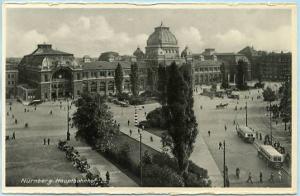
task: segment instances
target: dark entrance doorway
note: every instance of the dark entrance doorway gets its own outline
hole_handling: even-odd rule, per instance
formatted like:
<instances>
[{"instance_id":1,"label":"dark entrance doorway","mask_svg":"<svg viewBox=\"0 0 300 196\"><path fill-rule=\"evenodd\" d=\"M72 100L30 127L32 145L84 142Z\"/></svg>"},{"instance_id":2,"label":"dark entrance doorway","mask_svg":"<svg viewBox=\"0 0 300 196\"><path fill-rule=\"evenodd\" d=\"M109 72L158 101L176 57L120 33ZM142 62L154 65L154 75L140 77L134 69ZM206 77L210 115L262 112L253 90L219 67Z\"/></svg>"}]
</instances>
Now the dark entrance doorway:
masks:
<instances>
[{"instance_id":1,"label":"dark entrance doorway","mask_svg":"<svg viewBox=\"0 0 300 196\"><path fill-rule=\"evenodd\" d=\"M72 71L68 68L60 68L59 70L55 71L53 75L52 74L51 95L52 99L57 99L69 97L72 97Z\"/></svg>"}]
</instances>

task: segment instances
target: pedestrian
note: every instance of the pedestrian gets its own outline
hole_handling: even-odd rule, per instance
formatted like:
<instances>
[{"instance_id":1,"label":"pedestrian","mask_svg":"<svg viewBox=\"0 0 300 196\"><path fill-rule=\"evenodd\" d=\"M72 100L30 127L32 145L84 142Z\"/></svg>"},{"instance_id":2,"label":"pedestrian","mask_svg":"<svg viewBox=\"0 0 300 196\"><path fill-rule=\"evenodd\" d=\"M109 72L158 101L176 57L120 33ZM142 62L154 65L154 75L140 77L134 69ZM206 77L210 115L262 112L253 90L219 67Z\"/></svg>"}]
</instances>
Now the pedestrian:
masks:
<instances>
[{"instance_id":1,"label":"pedestrian","mask_svg":"<svg viewBox=\"0 0 300 196\"><path fill-rule=\"evenodd\" d=\"M132 130L131 129L129 131L131 137L132 133Z\"/></svg>"},{"instance_id":2,"label":"pedestrian","mask_svg":"<svg viewBox=\"0 0 300 196\"><path fill-rule=\"evenodd\" d=\"M50 110L50 115L52 115L52 110Z\"/></svg>"},{"instance_id":3,"label":"pedestrian","mask_svg":"<svg viewBox=\"0 0 300 196\"><path fill-rule=\"evenodd\" d=\"M48 141L48 145L50 145L50 138L48 138L47 143Z\"/></svg>"},{"instance_id":4,"label":"pedestrian","mask_svg":"<svg viewBox=\"0 0 300 196\"><path fill-rule=\"evenodd\" d=\"M260 182L261 183L263 183L263 175L261 171L260 172L259 176Z\"/></svg>"},{"instance_id":5,"label":"pedestrian","mask_svg":"<svg viewBox=\"0 0 300 196\"><path fill-rule=\"evenodd\" d=\"M140 129L138 129L138 134L140 134Z\"/></svg>"},{"instance_id":6,"label":"pedestrian","mask_svg":"<svg viewBox=\"0 0 300 196\"><path fill-rule=\"evenodd\" d=\"M208 133L209 138L210 137L211 131L209 129Z\"/></svg>"},{"instance_id":7,"label":"pedestrian","mask_svg":"<svg viewBox=\"0 0 300 196\"><path fill-rule=\"evenodd\" d=\"M235 125L235 120L233 120L233 125Z\"/></svg>"},{"instance_id":8,"label":"pedestrian","mask_svg":"<svg viewBox=\"0 0 300 196\"><path fill-rule=\"evenodd\" d=\"M154 137L150 136L150 141L153 142L153 138Z\"/></svg>"},{"instance_id":9,"label":"pedestrian","mask_svg":"<svg viewBox=\"0 0 300 196\"><path fill-rule=\"evenodd\" d=\"M147 112L144 112L144 115L147 116Z\"/></svg>"},{"instance_id":10,"label":"pedestrian","mask_svg":"<svg viewBox=\"0 0 300 196\"><path fill-rule=\"evenodd\" d=\"M282 174L280 170L278 172L278 177L280 183L282 180Z\"/></svg>"},{"instance_id":11,"label":"pedestrian","mask_svg":"<svg viewBox=\"0 0 300 196\"><path fill-rule=\"evenodd\" d=\"M225 124L224 128L226 132L227 129L227 126Z\"/></svg>"},{"instance_id":12,"label":"pedestrian","mask_svg":"<svg viewBox=\"0 0 300 196\"><path fill-rule=\"evenodd\" d=\"M249 171L247 182L246 180L247 183L251 182L251 184L253 184L252 177L251 171L250 173Z\"/></svg>"},{"instance_id":13,"label":"pedestrian","mask_svg":"<svg viewBox=\"0 0 300 196\"><path fill-rule=\"evenodd\" d=\"M13 120L14 119L14 115L12 115Z\"/></svg>"},{"instance_id":14,"label":"pedestrian","mask_svg":"<svg viewBox=\"0 0 300 196\"><path fill-rule=\"evenodd\" d=\"M261 133L259 134L260 140L262 140L262 134Z\"/></svg>"},{"instance_id":15,"label":"pedestrian","mask_svg":"<svg viewBox=\"0 0 300 196\"><path fill-rule=\"evenodd\" d=\"M128 127L130 124L130 120L128 120Z\"/></svg>"},{"instance_id":16,"label":"pedestrian","mask_svg":"<svg viewBox=\"0 0 300 196\"><path fill-rule=\"evenodd\" d=\"M75 181L75 186L78 187L78 180L76 176Z\"/></svg>"},{"instance_id":17,"label":"pedestrian","mask_svg":"<svg viewBox=\"0 0 300 196\"><path fill-rule=\"evenodd\" d=\"M26 108L24 108L24 112L26 113Z\"/></svg>"},{"instance_id":18,"label":"pedestrian","mask_svg":"<svg viewBox=\"0 0 300 196\"><path fill-rule=\"evenodd\" d=\"M222 142L219 142L219 150L222 149Z\"/></svg>"},{"instance_id":19,"label":"pedestrian","mask_svg":"<svg viewBox=\"0 0 300 196\"><path fill-rule=\"evenodd\" d=\"M256 130L256 139L258 139L258 132Z\"/></svg>"},{"instance_id":20,"label":"pedestrian","mask_svg":"<svg viewBox=\"0 0 300 196\"><path fill-rule=\"evenodd\" d=\"M9 109L10 109L10 112L12 110L11 105Z\"/></svg>"},{"instance_id":21,"label":"pedestrian","mask_svg":"<svg viewBox=\"0 0 300 196\"><path fill-rule=\"evenodd\" d=\"M108 184L110 180L110 175L108 171L106 173L106 180Z\"/></svg>"},{"instance_id":22,"label":"pedestrian","mask_svg":"<svg viewBox=\"0 0 300 196\"><path fill-rule=\"evenodd\" d=\"M238 180L240 176L240 169L238 168L236 168L236 176Z\"/></svg>"},{"instance_id":23,"label":"pedestrian","mask_svg":"<svg viewBox=\"0 0 300 196\"><path fill-rule=\"evenodd\" d=\"M44 138L44 145L46 145L46 138Z\"/></svg>"},{"instance_id":24,"label":"pedestrian","mask_svg":"<svg viewBox=\"0 0 300 196\"><path fill-rule=\"evenodd\" d=\"M273 183L274 183L274 175L272 171L271 172L269 181Z\"/></svg>"},{"instance_id":25,"label":"pedestrian","mask_svg":"<svg viewBox=\"0 0 300 196\"><path fill-rule=\"evenodd\" d=\"M17 119L15 119L15 124L17 124Z\"/></svg>"},{"instance_id":26,"label":"pedestrian","mask_svg":"<svg viewBox=\"0 0 300 196\"><path fill-rule=\"evenodd\" d=\"M15 132L13 132L12 139L15 140Z\"/></svg>"}]
</instances>

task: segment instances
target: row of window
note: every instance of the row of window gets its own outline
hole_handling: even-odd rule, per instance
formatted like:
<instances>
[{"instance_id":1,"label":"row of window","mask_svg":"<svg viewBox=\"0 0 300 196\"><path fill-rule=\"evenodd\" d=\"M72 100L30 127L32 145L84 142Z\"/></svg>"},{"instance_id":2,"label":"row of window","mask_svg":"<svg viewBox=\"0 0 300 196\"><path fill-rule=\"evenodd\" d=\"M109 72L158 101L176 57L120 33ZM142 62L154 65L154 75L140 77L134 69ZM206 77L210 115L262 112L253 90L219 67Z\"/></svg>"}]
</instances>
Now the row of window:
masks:
<instances>
[{"instance_id":1,"label":"row of window","mask_svg":"<svg viewBox=\"0 0 300 196\"><path fill-rule=\"evenodd\" d=\"M15 74L12 74L8 73L7 76L10 80L10 78L15 78Z\"/></svg>"},{"instance_id":2,"label":"row of window","mask_svg":"<svg viewBox=\"0 0 300 196\"><path fill-rule=\"evenodd\" d=\"M215 71L220 71L220 67L212 67L208 68L196 68L195 70L196 72L200 72Z\"/></svg>"},{"instance_id":3,"label":"row of window","mask_svg":"<svg viewBox=\"0 0 300 196\"><path fill-rule=\"evenodd\" d=\"M16 83L13 81L8 81L8 85L14 85Z\"/></svg>"}]
</instances>

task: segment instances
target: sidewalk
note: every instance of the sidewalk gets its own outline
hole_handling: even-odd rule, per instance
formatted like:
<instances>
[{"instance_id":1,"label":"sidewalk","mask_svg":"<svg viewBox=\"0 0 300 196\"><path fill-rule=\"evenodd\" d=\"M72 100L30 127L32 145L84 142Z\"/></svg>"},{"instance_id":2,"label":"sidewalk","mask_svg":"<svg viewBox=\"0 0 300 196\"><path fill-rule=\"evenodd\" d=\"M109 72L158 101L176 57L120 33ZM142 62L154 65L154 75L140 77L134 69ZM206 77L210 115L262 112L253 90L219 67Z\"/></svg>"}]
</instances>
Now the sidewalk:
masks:
<instances>
[{"instance_id":1,"label":"sidewalk","mask_svg":"<svg viewBox=\"0 0 300 196\"><path fill-rule=\"evenodd\" d=\"M212 187L223 187L223 178L210 152L201 135L199 133L195 146L194 151L190 158L195 164L208 170L208 175L212 182ZM142 136L142 143L158 151L158 152L162 152L162 147L161 138L151 133L146 131L142 131L142 129L140 129ZM123 133L136 140L139 141L140 137L138 132L138 128L131 123L128 127L127 121L125 122L120 115L120 119L116 118L119 116L114 114L115 117L118 123L120 123L120 131ZM138 110L139 121L145 120L145 115L143 115L143 110ZM131 122L134 122L133 116L128 116ZM132 131L132 135L130 136L130 128ZM151 142L150 137L154 140ZM169 151L169 155L174 156L170 153ZM147 105L144 106L147 107Z\"/></svg>"},{"instance_id":2,"label":"sidewalk","mask_svg":"<svg viewBox=\"0 0 300 196\"><path fill-rule=\"evenodd\" d=\"M91 168L96 167L100 172L102 180L106 178L105 175L107 171L110 173L110 186L113 187L138 187L137 183L136 183L119 169L100 154L97 152L91 149L91 147L79 141L75 142L75 141L70 144L74 146L74 147L79 153L82 156L86 157L89 164L90 164ZM84 176L87 174L83 174Z\"/></svg>"}]
</instances>

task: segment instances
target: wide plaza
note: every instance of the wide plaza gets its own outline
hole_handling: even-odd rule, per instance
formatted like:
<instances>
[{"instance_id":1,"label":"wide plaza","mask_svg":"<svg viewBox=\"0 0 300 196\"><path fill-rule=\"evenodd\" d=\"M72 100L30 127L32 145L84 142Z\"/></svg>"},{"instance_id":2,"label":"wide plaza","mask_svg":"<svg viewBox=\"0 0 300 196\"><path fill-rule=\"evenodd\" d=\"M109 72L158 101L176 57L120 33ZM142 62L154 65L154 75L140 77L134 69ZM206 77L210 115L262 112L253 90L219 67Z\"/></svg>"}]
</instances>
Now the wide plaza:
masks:
<instances>
[{"instance_id":1,"label":"wide plaza","mask_svg":"<svg viewBox=\"0 0 300 196\"><path fill-rule=\"evenodd\" d=\"M267 166L266 162L257 157L257 146L263 141L256 140L254 144L245 143L237 136L235 124L245 125L246 112L245 107L247 101L248 113L247 125L264 136L270 132L268 112L266 110L267 103L256 97L262 94L262 89L239 92L240 100L235 99L210 97L199 95L204 87L198 86L194 96L194 111L197 119L199 132L191 158L197 165L208 169L208 173L213 183L212 186L222 186L223 156L223 150L217 148L220 142L226 141L226 163L229 175L230 185L237 187L267 187L287 187L291 185L290 170L287 166L281 170L283 177L281 183L278 178L278 171ZM66 139L67 123L67 101L46 102L36 106L25 106L18 102L12 102L11 106L7 100L6 109L6 135L11 137L14 132L17 139L6 141L6 184L13 186L20 185L21 178L74 178L81 175L65 158L63 153L58 150L57 145L58 139ZM142 106L121 107L112 103L108 103L116 121L120 124L121 131L135 139L139 139L137 129L134 125L134 113L137 108L139 121L145 120L146 114L158 107L159 103L146 104ZM100 155L95 153L85 144L74 139L76 128L70 127L71 141L96 165L102 168L102 172L109 170L112 174L113 186L137 186L134 181ZM284 130L284 124L272 122L272 129L273 137L283 145L290 154L291 152L291 137L288 132ZM157 150L162 150L159 134L153 134L152 130L142 130L143 143ZM228 103L227 107L223 109L216 109L216 105ZM252 175L253 184L246 182L250 171ZM275 178L275 183L268 182L272 171ZM236 168L240 169L240 178L236 179L235 172ZM259 172L263 173L263 183L259 183ZM43 145L44 139L50 139L50 145ZM70 117L76 109L72 104L70 112ZM66 186L57 182L54 186ZM24 127L27 122L29 127ZM207 131L211 132L210 137ZM237 106L238 110L233 110ZM131 129L132 134L128 133Z\"/></svg>"}]
</instances>

